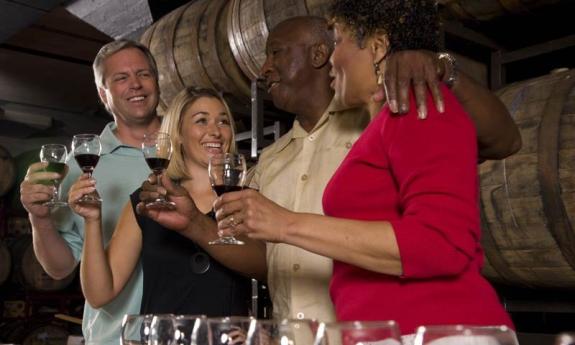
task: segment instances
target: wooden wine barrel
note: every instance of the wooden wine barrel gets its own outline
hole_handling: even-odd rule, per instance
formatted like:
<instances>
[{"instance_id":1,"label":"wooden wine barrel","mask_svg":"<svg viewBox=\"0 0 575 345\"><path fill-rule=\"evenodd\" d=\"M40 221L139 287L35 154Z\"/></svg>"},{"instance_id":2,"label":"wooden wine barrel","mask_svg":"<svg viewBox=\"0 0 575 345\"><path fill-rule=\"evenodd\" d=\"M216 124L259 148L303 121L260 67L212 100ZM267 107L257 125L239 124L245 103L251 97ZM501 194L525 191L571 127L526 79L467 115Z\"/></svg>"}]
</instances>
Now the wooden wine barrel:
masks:
<instances>
[{"instance_id":1,"label":"wooden wine barrel","mask_svg":"<svg viewBox=\"0 0 575 345\"><path fill-rule=\"evenodd\" d=\"M144 45L148 46L157 60L160 77L159 83L161 91L162 107L169 105L170 101L183 87L192 86L212 87L233 96L242 103L249 103L250 89L250 80L256 79L265 60L265 45L270 29L283 20L294 16L310 14L323 15L330 0L198 0L182 6L162 18L145 31L140 40Z\"/></svg>"},{"instance_id":2,"label":"wooden wine barrel","mask_svg":"<svg viewBox=\"0 0 575 345\"><path fill-rule=\"evenodd\" d=\"M0 147L0 196L4 195L11 189L15 182L16 174L16 168L13 159L8 150L1 146Z\"/></svg>"},{"instance_id":3,"label":"wooden wine barrel","mask_svg":"<svg viewBox=\"0 0 575 345\"><path fill-rule=\"evenodd\" d=\"M167 106L175 95L184 87L191 86L211 87L234 95L238 97L249 97L250 90L249 81L243 74L234 61L227 39L227 20L229 8L228 1L224 0L198 0L182 6L168 14L148 28L141 38L141 42L150 48L157 61L160 76L159 81L163 106Z\"/></svg>"},{"instance_id":4,"label":"wooden wine barrel","mask_svg":"<svg viewBox=\"0 0 575 345\"><path fill-rule=\"evenodd\" d=\"M562 0L439 0L438 3L445 6L449 13L460 19L469 20L474 20L487 21L506 14L524 14L541 7L556 4Z\"/></svg>"},{"instance_id":5,"label":"wooden wine barrel","mask_svg":"<svg viewBox=\"0 0 575 345\"><path fill-rule=\"evenodd\" d=\"M4 241L0 240L0 285L1 285L6 281L9 276L11 269L11 258L10 253Z\"/></svg>"},{"instance_id":6,"label":"wooden wine barrel","mask_svg":"<svg viewBox=\"0 0 575 345\"><path fill-rule=\"evenodd\" d=\"M76 273L75 271L64 279L58 280L52 279L44 270L36 258L33 248L31 235L24 235L13 241L10 246L12 257L12 267L13 277L15 281L27 290L50 291L60 290L68 286L73 280Z\"/></svg>"},{"instance_id":7,"label":"wooden wine barrel","mask_svg":"<svg viewBox=\"0 0 575 345\"><path fill-rule=\"evenodd\" d=\"M67 340L69 333L66 328L50 321L39 319L37 320L31 319L29 320L19 320L9 323L3 333L3 337L2 341L23 345L63 345L67 344Z\"/></svg>"},{"instance_id":8,"label":"wooden wine barrel","mask_svg":"<svg viewBox=\"0 0 575 345\"><path fill-rule=\"evenodd\" d=\"M575 69L561 72L510 85L497 93L509 109L521 131L523 146L518 153L504 160L484 162L480 167L483 232L483 243L487 263L483 273L493 281L519 286L538 288L575 288L575 234L573 226L575 219Z\"/></svg>"}]
</instances>

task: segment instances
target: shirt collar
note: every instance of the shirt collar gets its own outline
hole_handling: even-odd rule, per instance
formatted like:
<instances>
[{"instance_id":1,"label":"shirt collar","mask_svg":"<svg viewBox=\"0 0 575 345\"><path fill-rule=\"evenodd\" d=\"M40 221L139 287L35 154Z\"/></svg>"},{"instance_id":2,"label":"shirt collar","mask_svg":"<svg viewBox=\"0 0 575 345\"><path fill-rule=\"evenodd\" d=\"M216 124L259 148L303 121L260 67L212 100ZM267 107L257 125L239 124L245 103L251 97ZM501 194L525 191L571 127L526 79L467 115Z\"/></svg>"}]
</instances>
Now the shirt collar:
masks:
<instances>
[{"instance_id":1,"label":"shirt collar","mask_svg":"<svg viewBox=\"0 0 575 345\"><path fill-rule=\"evenodd\" d=\"M123 144L117 137L114 132L117 128L116 122L109 122L105 127L101 133L100 136L102 147L101 155L109 154L122 147L130 147L130 146Z\"/></svg>"},{"instance_id":2,"label":"shirt collar","mask_svg":"<svg viewBox=\"0 0 575 345\"><path fill-rule=\"evenodd\" d=\"M275 152L279 152L283 150L291 141L300 138L304 138L317 131L325 125L329 120L331 116L337 111L338 105L336 101L332 100L322 115L319 120L309 133L302 127L297 119L294 121L292 129L282 137L276 141L276 146Z\"/></svg>"}]
</instances>

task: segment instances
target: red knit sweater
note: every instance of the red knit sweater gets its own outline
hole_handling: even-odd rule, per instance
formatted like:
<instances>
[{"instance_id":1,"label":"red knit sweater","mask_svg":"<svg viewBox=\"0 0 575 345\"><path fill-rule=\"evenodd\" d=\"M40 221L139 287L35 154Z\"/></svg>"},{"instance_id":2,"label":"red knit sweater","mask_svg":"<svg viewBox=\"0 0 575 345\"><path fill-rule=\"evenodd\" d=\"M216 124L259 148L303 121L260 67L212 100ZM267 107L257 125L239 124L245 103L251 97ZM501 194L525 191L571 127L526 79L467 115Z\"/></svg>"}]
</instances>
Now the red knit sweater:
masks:
<instances>
[{"instance_id":1,"label":"red knit sweater","mask_svg":"<svg viewBox=\"0 0 575 345\"><path fill-rule=\"evenodd\" d=\"M387 105L373 120L346 157L325 189L323 201L325 215L360 220L390 220L397 239L403 270L402 277L381 274L336 261L331 284L331 293L339 320L397 320L403 334L413 333L417 326L438 324L513 325L489 283L479 274L484 260L480 241L476 133L473 123L449 90L443 87L446 113L439 114L432 103L428 103L429 115L427 120L418 120L414 102L410 105L411 113L400 116L391 115Z\"/></svg>"}]
</instances>

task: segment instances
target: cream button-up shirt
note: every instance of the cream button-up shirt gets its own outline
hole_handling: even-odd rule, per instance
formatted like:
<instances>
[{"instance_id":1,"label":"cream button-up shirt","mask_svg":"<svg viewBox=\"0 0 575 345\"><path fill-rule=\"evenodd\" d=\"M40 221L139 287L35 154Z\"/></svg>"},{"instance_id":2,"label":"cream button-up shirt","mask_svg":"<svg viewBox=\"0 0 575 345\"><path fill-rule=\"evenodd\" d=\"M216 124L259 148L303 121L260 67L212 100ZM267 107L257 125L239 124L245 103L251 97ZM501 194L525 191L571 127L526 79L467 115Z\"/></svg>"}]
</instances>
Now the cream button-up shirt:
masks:
<instances>
[{"instance_id":1,"label":"cream button-up shirt","mask_svg":"<svg viewBox=\"0 0 575 345\"><path fill-rule=\"evenodd\" d=\"M369 121L369 115L358 110L333 111L336 103L332 102L317 124L309 133L304 130L296 119L291 130L263 151L250 182L251 187L259 190L263 195L285 208L298 212L323 214L322 203L323 190L333 174ZM336 320L329 292L329 284L332 273L332 260L291 245L267 243L268 286L273 305L274 318L308 318L329 321Z\"/></svg>"}]
</instances>

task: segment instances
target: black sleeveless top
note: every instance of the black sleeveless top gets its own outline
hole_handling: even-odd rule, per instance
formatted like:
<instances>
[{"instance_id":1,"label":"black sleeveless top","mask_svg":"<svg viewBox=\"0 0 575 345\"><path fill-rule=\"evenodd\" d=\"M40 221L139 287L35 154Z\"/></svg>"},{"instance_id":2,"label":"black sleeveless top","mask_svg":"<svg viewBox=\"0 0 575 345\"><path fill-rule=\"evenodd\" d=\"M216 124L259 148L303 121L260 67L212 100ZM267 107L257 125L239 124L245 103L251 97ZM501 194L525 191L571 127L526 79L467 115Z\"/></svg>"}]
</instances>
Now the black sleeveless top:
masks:
<instances>
[{"instance_id":1,"label":"black sleeveless top","mask_svg":"<svg viewBox=\"0 0 575 345\"><path fill-rule=\"evenodd\" d=\"M135 207L139 201L139 189L131 195L131 203L138 223L142 232L142 247L141 256L143 272L143 293L140 314L151 314L169 313L178 314L203 314L211 317L237 315L247 315L251 299L251 280L240 275L226 268L210 256L191 240L171 230L165 228L158 223L146 217L138 215L135 211Z\"/></svg>"}]
</instances>

